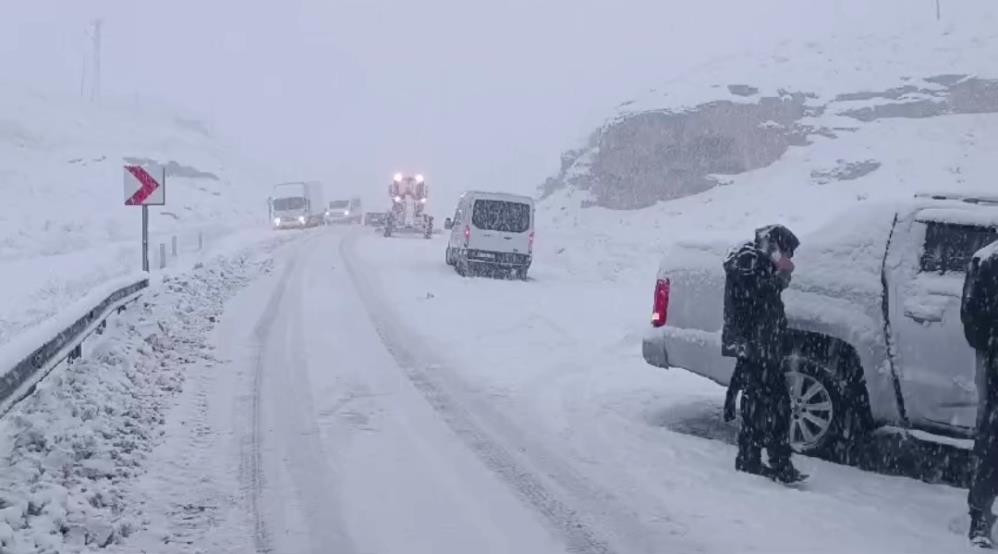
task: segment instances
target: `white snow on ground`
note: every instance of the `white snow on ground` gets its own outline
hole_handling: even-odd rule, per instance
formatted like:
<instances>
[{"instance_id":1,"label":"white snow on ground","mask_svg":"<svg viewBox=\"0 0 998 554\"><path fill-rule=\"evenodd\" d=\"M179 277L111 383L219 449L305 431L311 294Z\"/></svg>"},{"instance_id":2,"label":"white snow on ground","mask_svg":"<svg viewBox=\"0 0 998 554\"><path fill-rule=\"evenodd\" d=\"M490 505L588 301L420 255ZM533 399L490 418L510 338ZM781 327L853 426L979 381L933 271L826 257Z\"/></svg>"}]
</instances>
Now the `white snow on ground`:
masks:
<instances>
[{"instance_id":1,"label":"white snow on ground","mask_svg":"<svg viewBox=\"0 0 998 554\"><path fill-rule=\"evenodd\" d=\"M84 356L76 363L58 368L38 385L36 392L18 405L0 421L0 550L6 553L73 552L96 549L123 540L146 524L141 508L128 502L127 492L133 487L133 480L145 471L144 460L160 439L165 416L183 385L190 367L211 367L215 362L204 336L220 313L225 298L268 266L245 248L267 250L267 242L254 241L243 245L243 252L218 257L192 268L190 272L165 276L122 315L110 319L107 331L84 344Z\"/></svg>"},{"instance_id":2,"label":"white snow on ground","mask_svg":"<svg viewBox=\"0 0 998 554\"><path fill-rule=\"evenodd\" d=\"M98 106L79 99L28 92L0 82L0 102L5 108L0 120L0 190L5 204L0 213L0 267L4 276L0 293L0 343L55 314L61 306L81 298L95 286L139 269L140 209L123 205L122 167L128 159L150 159L163 163L176 162L178 176L168 178L166 207L151 208L150 226L155 257L160 243L169 244L172 235L180 238L180 251L186 255L196 250L200 233L209 247L234 229L265 224L268 173L233 152L199 122L171 112L168 108L106 98Z\"/></svg>"},{"instance_id":3,"label":"white snow on ground","mask_svg":"<svg viewBox=\"0 0 998 554\"><path fill-rule=\"evenodd\" d=\"M176 272L90 345L82 362L55 373L0 424L0 545L13 552L92 550L107 542L121 552L456 552L771 552L930 553L960 551L964 542L964 491L800 458L812 481L799 491L733 472L734 445L672 431L674 423L718 411L724 390L687 372L652 369L639 356L661 252L675 243L723 245L746 239L761 224L779 221L805 235L861 206L930 190L992 190L993 156L998 150L998 116L979 114L916 120L880 120L791 151L769 167L734 177L710 192L634 212L579 208L585 194L565 189L538 206L537 257L530 282L460 279L443 262L444 241L380 237L328 229L298 235L269 262L239 256ZM0 262L19 265L3 305L0 338L51 315L61 303L132 267L136 215L119 206L121 156L167 157L204 171L229 171L224 153L188 123L116 107L73 106L47 114L49 100L19 95L16 113L40 113L37 118L0 121L3 191L15 183L16 208L0 215ZM769 94L781 87L812 92L822 98L955 71L993 77L994 13L985 11L970 27L925 35L834 39L765 58L762 64L734 64L625 110L674 108L729 96L724 85L742 81ZM233 176L199 191L201 179L177 180L179 205L192 208L184 230L259 218L264 205L237 193L243 181ZM817 185L811 172L866 158L882 162L881 168L859 179ZM64 204L58 185L68 179L93 185L94 195L73 188ZM275 268L224 304L232 289L268 267ZM730 435L730 428L701 417L713 436ZM159 214L160 232L174 231L171 217ZM132 115L159 131L146 137ZM48 278L52 262L67 274ZM831 114L818 124L842 123Z\"/></svg>"},{"instance_id":4,"label":"white snow on ground","mask_svg":"<svg viewBox=\"0 0 998 554\"><path fill-rule=\"evenodd\" d=\"M124 368L112 369L108 377L53 377L7 426L49 413L73 423L29 426L1 434L14 448L13 467L42 476L37 484L18 478L6 512L16 541L93 538L100 542L110 523L117 552L328 552L431 553L470 552L791 552L921 553L954 551L963 545L964 491L879 475L809 459L798 461L814 477L802 491L733 472L734 445L672 431L670 424L719 410L723 389L685 372L651 369L640 357L638 344L647 319L656 258L643 248L628 249L611 234L583 233L541 222L533 279L527 282L460 278L443 263L443 239L385 239L368 229L322 229L301 235L274 254L273 269L221 307L219 296L198 294L198 272L165 282L161 301L184 300L197 307L188 321L152 306L111 329L105 341L127 331L117 347L134 353L169 339L173 354L155 366L155 380L138 379L112 400L139 419L127 427L98 401L95 418L63 416L62 395L81 387L76 382L88 378L114 389ZM64 460L62 476L38 470L51 455L40 444L94 444L112 477L89 482L87 456ZM53 515L32 506L55 494L82 501L51 502ZM697 420L721 437L731 431L707 417ZM109 422L134 433L89 434ZM209 341L207 315L222 319ZM84 525L70 534L69 513ZM63 439L63 435L93 437L92 441Z\"/></svg>"},{"instance_id":5,"label":"white snow on ground","mask_svg":"<svg viewBox=\"0 0 998 554\"><path fill-rule=\"evenodd\" d=\"M218 362L211 367L192 365L188 385L171 417L162 447L156 451L138 493L149 506L150 526L121 546L126 552L303 552L441 554L475 552L547 554L565 551L562 542L505 482L482 463L427 400L422 385L407 378L408 365L401 365L391 350L406 343L385 344L355 288L352 272L340 252L340 230L329 229L306 235L277 254L273 273L253 284L228 303L213 341Z\"/></svg>"},{"instance_id":6,"label":"white snow on ground","mask_svg":"<svg viewBox=\"0 0 998 554\"><path fill-rule=\"evenodd\" d=\"M714 412L718 420L724 389L683 371L666 371L648 367L640 356L640 335L646 324L657 257L585 233L540 227L534 278L528 282L461 279L442 262L442 241L387 241L373 237L360 238L355 248L361 265L384 297L379 306L436 357L437 366L425 369L429 373L445 373L469 393L468 403L517 430L509 447L540 458L539 467L555 467L553 491L576 502L573 506L618 552L777 552L926 553L955 551L963 545L965 491L873 474L812 459L799 459L799 465L814 476L805 490L791 490L732 470L736 447L721 441L702 439L668 430L664 426L693 414ZM579 492L569 472L588 485L589 492ZM599 496L601 503L585 501Z\"/></svg>"}]
</instances>

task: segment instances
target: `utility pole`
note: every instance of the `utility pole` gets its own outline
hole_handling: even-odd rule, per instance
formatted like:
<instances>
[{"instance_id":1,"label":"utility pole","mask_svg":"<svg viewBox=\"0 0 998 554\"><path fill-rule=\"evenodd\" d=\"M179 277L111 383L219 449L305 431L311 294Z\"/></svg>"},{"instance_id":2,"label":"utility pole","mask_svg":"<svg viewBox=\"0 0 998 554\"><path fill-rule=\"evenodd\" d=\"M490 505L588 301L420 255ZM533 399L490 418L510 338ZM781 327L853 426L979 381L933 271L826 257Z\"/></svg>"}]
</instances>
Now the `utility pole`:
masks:
<instances>
[{"instance_id":1,"label":"utility pole","mask_svg":"<svg viewBox=\"0 0 998 554\"><path fill-rule=\"evenodd\" d=\"M93 73L91 85L91 101L94 102L98 100L100 95L101 67L101 45L102 19L97 19L93 21L93 32L92 36L93 42Z\"/></svg>"},{"instance_id":2,"label":"utility pole","mask_svg":"<svg viewBox=\"0 0 998 554\"><path fill-rule=\"evenodd\" d=\"M941 20L941 0L936 0L936 17L937 21Z\"/></svg>"}]
</instances>

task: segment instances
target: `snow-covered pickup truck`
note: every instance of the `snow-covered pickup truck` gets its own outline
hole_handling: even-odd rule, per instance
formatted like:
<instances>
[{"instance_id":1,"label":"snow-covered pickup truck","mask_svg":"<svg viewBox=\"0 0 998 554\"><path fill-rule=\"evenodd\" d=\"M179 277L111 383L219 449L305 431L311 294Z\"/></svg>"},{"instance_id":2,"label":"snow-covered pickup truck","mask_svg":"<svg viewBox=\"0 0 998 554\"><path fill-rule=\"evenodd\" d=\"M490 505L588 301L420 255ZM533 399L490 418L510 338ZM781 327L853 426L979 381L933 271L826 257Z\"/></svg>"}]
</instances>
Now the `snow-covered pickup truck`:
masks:
<instances>
[{"instance_id":1,"label":"snow-covered pickup truck","mask_svg":"<svg viewBox=\"0 0 998 554\"><path fill-rule=\"evenodd\" d=\"M878 426L890 425L959 438L971 436L978 406L974 354L965 340L959 313L965 269L973 252L998 239L998 197L982 198L936 195L888 205L867 205L844 214L833 224L803 237L795 259L797 270L784 298L791 329L791 347L786 366L793 410L790 441L800 453L833 454L862 433ZM643 358L653 366L683 368L726 385L732 374L735 360L720 356L724 281L722 260L733 244L678 244L664 256L656 281L652 325L643 339Z\"/></svg>"}]
</instances>

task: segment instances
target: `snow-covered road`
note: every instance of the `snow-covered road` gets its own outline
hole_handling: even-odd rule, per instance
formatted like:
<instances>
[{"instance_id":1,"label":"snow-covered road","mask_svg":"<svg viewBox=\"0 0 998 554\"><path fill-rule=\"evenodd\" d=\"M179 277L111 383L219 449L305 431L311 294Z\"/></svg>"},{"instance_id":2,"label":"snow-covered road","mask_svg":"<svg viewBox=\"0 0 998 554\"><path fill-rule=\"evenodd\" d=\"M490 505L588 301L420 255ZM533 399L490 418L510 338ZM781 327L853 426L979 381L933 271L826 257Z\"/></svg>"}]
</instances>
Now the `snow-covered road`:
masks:
<instances>
[{"instance_id":1,"label":"snow-covered road","mask_svg":"<svg viewBox=\"0 0 998 554\"><path fill-rule=\"evenodd\" d=\"M567 237L549 235L531 282L461 279L443 264L441 240L383 239L363 230L323 229L304 233L276 253L272 270L229 301L212 338L218 362L208 371L192 369L176 407L166 420L166 434L136 492L145 508L146 529L123 542L122 551L162 552L513 553L793 552L910 553L948 552L962 548L963 491L806 459L799 463L815 477L805 490L793 490L732 471L734 448L727 443L678 433L662 426L688 412L709 412L720 404L721 389L685 372L653 371L639 359L637 340L648 294L642 265L622 258L584 271L572 252L597 253Z\"/></svg>"},{"instance_id":2,"label":"snow-covered road","mask_svg":"<svg viewBox=\"0 0 998 554\"><path fill-rule=\"evenodd\" d=\"M226 362L208 379L194 382L183 397L209 399L210 407L195 411L182 401L176 415L191 420L170 430L179 438L167 441L157 457L164 470L153 475L177 474L176 467L193 454L206 463L187 473L188 484L156 477L147 482L149 497L170 498L170 505L209 507L204 527L176 537L177 528L191 523L190 513L165 514L165 528L160 530L182 552L194 546L205 552L308 552L367 553L563 552L565 540L531 509L503 479L484 464L458 435L391 353L369 317L340 252L341 234L325 231L309 235L279 254L275 272L244 290L229 303L216 335L219 357ZM205 500L201 482L224 492L227 480L238 492L233 502ZM205 452L183 447L193 426L218 439L201 445ZM153 532L132 543L149 552Z\"/></svg>"}]
</instances>

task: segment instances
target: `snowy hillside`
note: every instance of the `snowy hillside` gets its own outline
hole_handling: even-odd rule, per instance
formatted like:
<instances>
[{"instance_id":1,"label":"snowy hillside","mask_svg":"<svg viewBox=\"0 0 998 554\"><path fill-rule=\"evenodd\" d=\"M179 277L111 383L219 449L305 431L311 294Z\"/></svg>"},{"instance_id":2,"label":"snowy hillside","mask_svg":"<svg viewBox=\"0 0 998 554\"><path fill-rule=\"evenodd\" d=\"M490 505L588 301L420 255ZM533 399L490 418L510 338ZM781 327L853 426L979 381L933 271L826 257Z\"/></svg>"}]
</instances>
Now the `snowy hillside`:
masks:
<instances>
[{"instance_id":1,"label":"snowy hillside","mask_svg":"<svg viewBox=\"0 0 998 554\"><path fill-rule=\"evenodd\" d=\"M585 191L585 203L620 209L639 208L730 184L791 183L820 198L826 189L856 188L875 195L888 189L941 189L973 183L988 185L984 175L975 174L990 162L982 145L992 140L998 121L998 65L992 53L998 48L998 8L992 3L976 2L955 22L882 35L836 35L805 43L787 42L771 53L735 55L621 104L585 145L563 154L562 171L544 185L545 195L564 189Z\"/></svg>"},{"instance_id":2,"label":"snowy hillside","mask_svg":"<svg viewBox=\"0 0 998 554\"><path fill-rule=\"evenodd\" d=\"M167 206L151 209L150 225L154 246L173 235L189 243L201 232L210 243L235 228L265 224L267 187L274 179L227 148L204 124L159 106L105 99L99 105L72 98L41 95L0 84L0 193L4 207L0 212L0 267L4 267L4 286L0 294L0 344L8 341L15 333L52 315L59 307L80 297L95 285L139 268L140 209L123 206L122 165L155 161L168 166Z\"/></svg>"}]
</instances>

